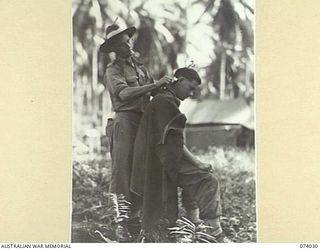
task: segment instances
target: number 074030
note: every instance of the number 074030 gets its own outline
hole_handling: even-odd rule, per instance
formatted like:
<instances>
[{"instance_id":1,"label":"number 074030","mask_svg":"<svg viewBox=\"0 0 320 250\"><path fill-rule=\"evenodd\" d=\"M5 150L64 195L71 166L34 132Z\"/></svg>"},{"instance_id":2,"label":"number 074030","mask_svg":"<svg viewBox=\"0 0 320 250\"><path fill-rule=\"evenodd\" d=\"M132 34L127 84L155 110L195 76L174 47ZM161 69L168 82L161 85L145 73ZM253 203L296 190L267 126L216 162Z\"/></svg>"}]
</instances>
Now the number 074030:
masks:
<instances>
[{"instance_id":1,"label":"number 074030","mask_svg":"<svg viewBox=\"0 0 320 250\"><path fill-rule=\"evenodd\" d=\"M300 248L314 248L312 249L317 248L318 248L318 244L310 244L302 243L301 245L300 243Z\"/></svg>"}]
</instances>

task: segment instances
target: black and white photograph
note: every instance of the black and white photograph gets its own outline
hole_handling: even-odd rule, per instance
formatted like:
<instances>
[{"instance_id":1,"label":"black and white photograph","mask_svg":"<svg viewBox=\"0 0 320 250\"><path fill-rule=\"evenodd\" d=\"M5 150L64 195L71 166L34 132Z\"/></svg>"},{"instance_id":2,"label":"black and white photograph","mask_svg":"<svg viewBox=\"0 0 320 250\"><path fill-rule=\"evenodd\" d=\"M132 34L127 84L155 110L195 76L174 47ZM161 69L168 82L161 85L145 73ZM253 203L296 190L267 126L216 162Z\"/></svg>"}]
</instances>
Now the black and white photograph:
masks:
<instances>
[{"instance_id":1,"label":"black and white photograph","mask_svg":"<svg viewBox=\"0 0 320 250\"><path fill-rule=\"evenodd\" d=\"M255 0L72 0L73 59L72 170L72 194L71 243L257 243L255 119Z\"/></svg>"}]
</instances>

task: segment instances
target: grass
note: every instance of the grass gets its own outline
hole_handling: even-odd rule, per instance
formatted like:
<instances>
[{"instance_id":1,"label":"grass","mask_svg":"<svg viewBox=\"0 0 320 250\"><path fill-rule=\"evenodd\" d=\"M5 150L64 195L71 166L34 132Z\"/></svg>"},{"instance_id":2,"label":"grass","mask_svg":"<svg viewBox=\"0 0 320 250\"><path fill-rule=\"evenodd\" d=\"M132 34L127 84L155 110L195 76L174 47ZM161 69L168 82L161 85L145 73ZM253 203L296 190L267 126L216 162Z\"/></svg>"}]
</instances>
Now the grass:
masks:
<instances>
[{"instance_id":1,"label":"grass","mask_svg":"<svg viewBox=\"0 0 320 250\"><path fill-rule=\"evenodd\" d=\"M201 160L212 164L216 175L220 181L223 217L222 218L222 227L228 237L235 242L256 242L256 214L255 179L255 171L254 150L247 150L236 148L229 148L213 147L206 151L193 151ZM92 152L82 151L74 151L73 172L73 193L72 242L96 242L117 241L117 226L114 220L114 214L110 203L109 186L111 175L111 164L110 159L101 155ZM158 237L158 242L163 242L165 240L162 235ZM158 234L164 234L163 231Z\"/></svg>"}]
</instances>

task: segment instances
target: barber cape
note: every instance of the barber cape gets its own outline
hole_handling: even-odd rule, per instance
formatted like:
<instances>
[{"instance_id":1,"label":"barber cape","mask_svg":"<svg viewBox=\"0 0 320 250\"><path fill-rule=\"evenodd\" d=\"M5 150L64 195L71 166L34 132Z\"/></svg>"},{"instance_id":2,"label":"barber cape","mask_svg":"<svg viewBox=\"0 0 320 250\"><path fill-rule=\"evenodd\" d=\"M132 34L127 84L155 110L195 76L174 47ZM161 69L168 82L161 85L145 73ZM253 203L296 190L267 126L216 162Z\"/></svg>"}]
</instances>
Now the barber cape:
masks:
<instances>
[{"instance_id":1,"label":"barber cape","mask_svg":"<svg viewBox=\"0 0 320 250\"><path fill-rule=\"evenodd\" d=\"M147 232L152 231L161 218L166 218L172 223L176 221L178 212L177 205L177 174L183 151L183 131L186 121L186 117L178 109L180 102L170 91L165 91L155 96L147 107L141 120L135 141L134 149L133 168L131 178L131 191L136 194L142 197L142 211L143 215L142 224L142 228ZM166 147L167 152L171 152L161 161L156 153L157 147ZM163 161L166 164L162 165Z\"/></svg>"}]
</instances>

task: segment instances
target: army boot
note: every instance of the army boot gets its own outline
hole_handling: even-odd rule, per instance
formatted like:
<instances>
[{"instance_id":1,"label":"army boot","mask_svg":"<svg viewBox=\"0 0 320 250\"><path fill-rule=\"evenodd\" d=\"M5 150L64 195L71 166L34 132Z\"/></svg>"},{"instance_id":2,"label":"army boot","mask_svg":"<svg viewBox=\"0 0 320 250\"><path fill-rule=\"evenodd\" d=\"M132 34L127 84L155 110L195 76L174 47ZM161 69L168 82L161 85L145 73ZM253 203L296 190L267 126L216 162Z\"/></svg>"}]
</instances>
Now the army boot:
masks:
<instances>
[{"instance_id":1,"label":"army boot","mask_svg":"<svg viewBox=\"0 0 320 250\"><path fill-rule=\"evenodd\" d=\"M197 209L187 209L187 217L190 221L196 225L203 223L203 220L200 219L200 215L199 208L195 208Z\"/></svg>"},{"instance_id":2,"label":"army boot","mask_svg":"<svg viewBox=\"0 0 320 250\"><path fill-rule=\"evenodd\" d=\"M207 232L207 233L211 235L215 238L218 243L232 243L232 242L224 233L221 226L220 219L218 218L214 219L209 219L205 220L205 225L209 226L210 227Z\"/></svg>"}]
</instances>

